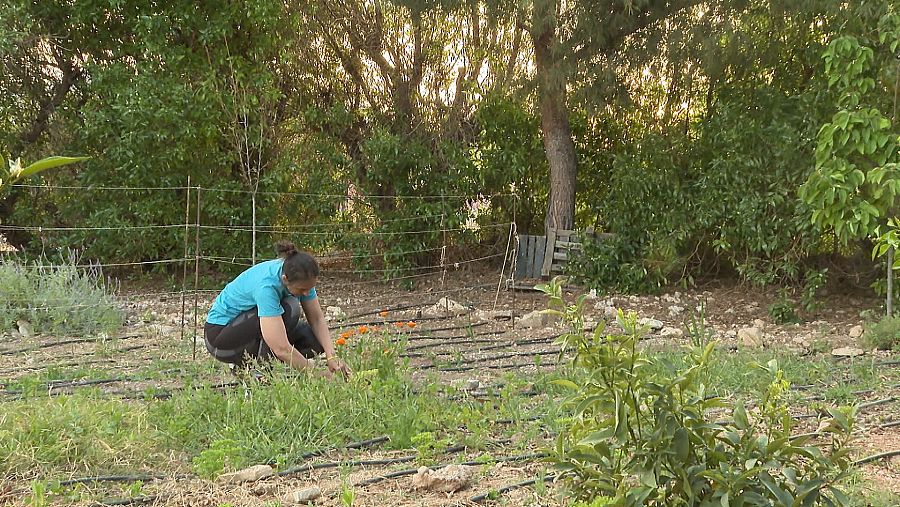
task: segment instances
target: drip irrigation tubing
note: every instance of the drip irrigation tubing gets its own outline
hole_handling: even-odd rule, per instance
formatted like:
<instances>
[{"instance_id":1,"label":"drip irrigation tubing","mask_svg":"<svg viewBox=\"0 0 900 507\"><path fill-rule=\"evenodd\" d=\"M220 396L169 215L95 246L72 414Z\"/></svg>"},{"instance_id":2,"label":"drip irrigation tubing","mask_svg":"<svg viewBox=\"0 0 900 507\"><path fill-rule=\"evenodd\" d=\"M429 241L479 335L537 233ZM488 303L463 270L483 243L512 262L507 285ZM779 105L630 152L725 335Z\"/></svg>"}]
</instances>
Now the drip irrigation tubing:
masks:
<instances>
[{"instance_id":1,"label":"drip irrigation tubing","mask_svg":"<svg viewBox=\"0 0 900 507\"><path fill-rule=\"evenodd\" d=\"M116 475L98 476L84 477L62 480L53 483L62 487L80 484L84 484L106 482L146 482L165 479L171 476L156 474L141 474L139 475ZM175 479L189 477L185 475L174 476Z\"/></svg>"},{"instance_id":2,"label":"drip irrigation tubing","mask_svg":"<svg viewBox=\"0 0 900 507\"><path fill-rule=\"evenodd\" d=\"M63 340L17 349L10 349L0 350L0 356L9 355L13 355L42 349L71 344L88 343L101 342L105 341L112 342L126 339L140 337L136 335L127 335L117 338L79 338Z\"/></svg>"},{"instance_id":3,"label":"drip irrigation tubing","mask_svg":"<svg viewBox=\"0 0 900 507\"><path fill-rule=\"evenodd\" d=\"M500 488L496 490L470 497L468 502L479 503L489 499L494 499L498 496L517 489L534 485L539 482L548 481L553 481L558 477L555 475L549 475L542 477L538 477L512 484Z\"/></svg>"},{"instance_id":4,"label":"drip irrigation tubing","mask_svg":"<svg viewBox=\"0 0 900 507\"><path fill-rule=\"evenodd\" d=\"M852 463L854 466L858 466L866 464L883 459L889 458L900 455L900 449L877 454L873 455L857 460Z\"/></svg>"},{"instance_id":5,"label":"drip irrigation tubing","mask_svg":"<svg viewBox=\"0 0 900 507\"><path fill-rule=\"evenodd\" d=\"M496 339L471 339L460 342L441 342L420 344L406 347L406 351L414 351L451 345L462 345L479 344L496 343ZM452 336L443 336L438 338L445 340L461 340L469 337L471 335L454 335ZM472 336L493 336L505 334L505 331L492 331L490 332L476 333ZM482 351L486 349L478 349Z\"/></svg>"},{"instance_id":6,"label":"drip irrigation tubing","mask_svg":"<svg viewBox=\"0 0 900 507\"><path fill-rule=\"evenodd\" d=\"M526 461L530 461L543 458L549 455L545 453L532 453L532 454L504 457L487 460L476 460L459 463L459 465L472 466L478 466L487 464ZM418 473L418 469L406 469L398 471L360 481L354 484L355 487L372 485L386 480ZM449 464L430 466L431 470L436 470L450 466Z\"/></svg>"},{"instance_id":7,"label":"drip irrigation tubing","mask_svg":"<svg viewBox=\"0 0 900 507\"><path fill-rule=\"evenodd\" d=\"M517 353L513 353L465 361L470 365L476 365L498 360L516 357L528 357L552 355L558 355L560 351L535 351L537 352ZM476 366L440 367L434 364L429 365L424 365L418 368L425 370L430 369L435 369L441 372L454 372L469 371L480 368ZM494 369L507 369L525 366L535 366L535 363L523 363L508 365L487 365L483 368ZM554 366L558 363L541 363L541 366Z\"/></svg>"},{"instance_id":8,"label":"drip irrigation tubing","mask_svg":"<svg viewBox=\"0 0 900 507\"><path fill-rule=\"evenodd\" d=\"M144 496L119 499L107 499L98 501L91 505L98 506L117 506L142 505L152 503L168 498L168 496L160 495L150 495L148 496Z\"/></svg>"},{"instance_id":9,"label":"drip irrigation tubing","mask_svg":"<svg viewBox=\"0 0 900 507\"><path fill-rule=\"evenodd\" d=\"M374 446L391 440L388 436L382 436L371 439L350 443L343 446L321 449L304 453L299 456L299 460L305 460L314 457L320 456L326 453L343 449L359 449Z\"/></svg>"}]
</instances>

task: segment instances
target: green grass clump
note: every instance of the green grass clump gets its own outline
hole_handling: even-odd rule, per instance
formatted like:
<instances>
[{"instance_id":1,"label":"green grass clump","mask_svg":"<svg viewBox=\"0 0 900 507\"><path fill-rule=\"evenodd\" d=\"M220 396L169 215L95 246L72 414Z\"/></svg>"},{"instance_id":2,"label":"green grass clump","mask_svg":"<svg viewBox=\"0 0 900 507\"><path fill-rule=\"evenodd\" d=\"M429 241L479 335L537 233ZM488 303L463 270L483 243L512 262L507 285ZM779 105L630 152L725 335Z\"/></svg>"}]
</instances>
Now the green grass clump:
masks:
<instances>
[{"instance_id":1,"label":"green grass clump","mask_svg":"<svg viewBox=\"0 0 900 507\"><path fill-rule=\"evenodd\" d=\"M28 321L36 332L56 334L93 334L113 331L121 327L124 317L122 310L116 305L111 284L103 277L98 268L78 267L78 259L72 255L59 264L31 263L12 257L0 257L0 332L16 329L18 320Z\"/></svg>"},{"instance_id":2,"label":"green grass clump","mask_svg":"<svg viewBox=\"0 0 900 507\"><path fill-rule=\"evenodd\" d=\"M0 403L0 474L10 478L42 478L86 471L133 472L141 467L152 463L160 440L157 431L149 424L146 408L120 400L100 398L98 392L91 391L75 395L32 399Z\"/></svg>"},{"instance_id":3,"label":"green grass clump","mask_svg":"<svg viewBox=\"0 0 900 507\"><path fill-rule=\"evenodd\" d=\"M900 350L900 317L884 317L879 321L867 327L866 331L863 338L869 346L882 350Z\"/></svg>"}]
</instances>

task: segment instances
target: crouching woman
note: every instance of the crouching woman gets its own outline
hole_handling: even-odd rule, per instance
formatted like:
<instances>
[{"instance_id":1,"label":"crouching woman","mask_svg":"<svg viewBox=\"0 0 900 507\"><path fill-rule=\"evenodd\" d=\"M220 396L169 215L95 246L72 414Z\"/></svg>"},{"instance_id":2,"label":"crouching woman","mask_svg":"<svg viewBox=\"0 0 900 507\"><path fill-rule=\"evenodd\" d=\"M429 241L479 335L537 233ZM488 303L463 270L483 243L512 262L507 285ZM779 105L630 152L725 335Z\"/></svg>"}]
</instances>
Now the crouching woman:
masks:
<instances>
[{"instance_id":1,"label":"crouching woman","mask_svg":"<svg viewBox=\"0 0 900 507\"><path fill-rule=\"evenodd\" d=\"M277 244L278 258L257 264L247 269L226 285L216 298L208 313L204 330L206 346L211 355L218 360L241 367L250 359L268 362L273 356L297 369L312 369L316 355L324 354L328 369L325 375L329 377L336 373L347 376L351 370L336 355L333 342L315 288L319 274L319 267L312 255L298 250L292 242L282 241ZM299 317L302 309L306 321Z\"/></svg>"}]
</instances>

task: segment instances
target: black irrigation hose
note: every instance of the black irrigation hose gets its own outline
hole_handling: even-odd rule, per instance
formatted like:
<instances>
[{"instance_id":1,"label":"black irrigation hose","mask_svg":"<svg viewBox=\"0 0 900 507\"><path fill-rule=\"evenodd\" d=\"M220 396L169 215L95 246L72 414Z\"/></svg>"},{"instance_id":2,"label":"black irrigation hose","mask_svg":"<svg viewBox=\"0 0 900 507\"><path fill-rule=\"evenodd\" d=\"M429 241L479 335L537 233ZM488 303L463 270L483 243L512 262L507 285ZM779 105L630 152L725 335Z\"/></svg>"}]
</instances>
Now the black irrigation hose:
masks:
<instances>
[{"instance_id":1,"label":"black irrigation hose","mask_svg":"<svg viewBox=\"0 0 900 507\"><path fill-rule=\"evenodd\" d=\"M100 506L119 506L138 505L149 504L167 497L160 495L151 495L149 496L144 496L120 499L107 499L98 501L91 505Z\"/></svg>"},{"instance_id":2,"label":"black irrigation hose","mask_svg":"<svg viewBox=\"0 0 900 507\"><path fill-rule=\"evenodd\" d=\"M167 478L167 476L161 475L111 475L107 476L84 477L64 480L53 483L62 486L69 486L77 484L81 484L105 482L145 482L163 479Z\"/></svg>"},{"instance_id":3,"label":"black irrigation hose","mask_svg":"<svg viewBox=\"0 0 900 507\"><path fill-rule=\"evenodd\" d=\"M336 468L343 466L360 466L389 465L414 461L418 457L415 455L378 460L363 460L341 461L301 465L284 470L274 474L280 477L313 470ZM465 450L467 446L461 445L456 445L444 449L441 453L450 454L460 452Z\"/></svg>"},{"instance_id":4,"label":"black irrigation hose","mask_svg":"<svg viewBox=\"0 0 900 507\"><path fill-rule=\"evenodd\" d=\"M558 355L560 351L535 351L537 352L519 353L514 353L468 361L467 364L479 364L497 360L515 357L528 357L552 355ZM469 371L479 369L479 366L446 367L442 368L432 364L419 367L424 370L434 368L441 372L454 372ZM482 368L493 369L513 369L526 366L534 366L534 363L518 363L509 365L486 365ZM542 363L541 366L554 366L558 363Z\"/></svg>"},{"instance_id":5,"label":"black irrigation hose","mask_svg":"<svg viewBox=\"0 0 900 507\"><path fill-rule=\"evenodd\" d=\"M893 427L900 426L900 420L896 421L893 421L885 423L882 424L878 426L878 429L881 429Z\"/></svg>"},{"instance_id":6,"label":"black irrigation hose","mask_svg":"<svg viewBox=\"0 0 900 507\"><path fill-rule=\"evenodd\" d=\"M382 436L371 439L350 443L343 446L323 449L307 452L299 456L299 460L304 460L322 455L328 452L343 449L359 449L373 446L390 440L389 436Z\"/></svg>"},{"instance_id":7,"label":"black irrigation hose","mask_svg":"<svg viewBox=\"0 0 900 507\"><path fill-rule=\"evenodd\" d=\"M859 460L854 461L851 465L858 466L863 465L872 462L887 458L896 456L900 456L900 449L897 450L889 451L866 457Z\"/></svg>"},{"instance_id":8,"label":"black irrigation hose","mask_svg":"<svg viewBox=\"0 0 900 507\"><path fill-rule=\"evenodd\" d=\"M459 463L460 465L471 466L477 466L496 463L522 461L529 461L546 457L549 454L543 453L533 453L524 455L505 457L487 460L476 460ZM413 468L393 472L354 483L354 487L372 485L389 479L416 474L419 468L411 469ZM438 465L430 467L433 470L437 470L451 465L446 464L444 465Z\"/></svg>"},{"instance_id":9,"label":"black irrigation hose","mask_svg":"<svg viewBox=\"0 0 900 507\"><path fill-rule=\"evenodd\" d=\"M329 326L329 330L334 330L344 328L351 328L361 326L385 326L397 323L406 323L410 321L429 321L446 319L446 317L418 317L413 319L410 318L406 319L384 319L376 321L362 321L342 324L333 326Z\"/></svg>"},{"instance_id":10,"label":"black irrigation hose","mask_svg":"<svg viewBox=\"0 0 900 507\"><path fill-rule=\"evenodd\" d=\"M493 491L473 496L469 498L469 502L478 503L488 499L493 499L498 496L514 490L533 485L539 482L548 481L552 481L556 479L557 475L548 475L544 477L538 477L505 486Z\"/></svg>"},{"instance_id":11,"label":"black irrigation hose","mask_svg":"<svg viewBox=\"0 0 900 507\"><path fill-rule=\"evenodd\" d=\"M408 304L396 306L395 307L379 308L369 311L361 313L354 314L346 317L348 319L354 319L366 316L373 315L377 314L383 311L392 312L401 311L420 307L431 306L427 303L418 303L414 304Z\"/></svg>"},{"instance_id":12,"label":"black irrigation hose","mask_svg":"<svg viewBox=\"0 0 900 507\"><path fill-rule=\"evenodd\" d=\"M17 349L10 349L0 350L0 356L7 355L11 355L59 346L70 344L87 343L106 341L115 341L139 337L139 335L125 335L120 337L98 338L76 338L41 344L36 345L34 346Z\"/></svg>"},{"instance_id":13,"label":"black irrigation hose","mask_svg":"<svg viewBox=\"0 0 900 507\"><path fill-rule=\"evenodd\" d=\"M883 399L857 405L857 410L861 411L871 407L889 403L896 401L899 398L895 397L891 397ZM821 414L817 412L815 413L795 415L791 417L794 419L797 420L809 419L819 417Z\"/></svg>"},{"instance_id":14,"label":"black irrigation hose","mask_svg":"<svg viewBox=\"0 0 900 507\"><path fill-rule=\"evenodd\" d=\"M423 349L434 348L449 345L466 345L476 343L496 343L496 340L490 339L467 339L473 336L495 336L505 334L507 331L490 331L486 332L475 333L471 335L466 334L436 337L427 337L431 339L435 339L446 340L435 343L428 343L410 346L406 347L406 351L411 351ZM448 342L448 340L466 340L458 342Z\"/></svg>"}]
</instances>

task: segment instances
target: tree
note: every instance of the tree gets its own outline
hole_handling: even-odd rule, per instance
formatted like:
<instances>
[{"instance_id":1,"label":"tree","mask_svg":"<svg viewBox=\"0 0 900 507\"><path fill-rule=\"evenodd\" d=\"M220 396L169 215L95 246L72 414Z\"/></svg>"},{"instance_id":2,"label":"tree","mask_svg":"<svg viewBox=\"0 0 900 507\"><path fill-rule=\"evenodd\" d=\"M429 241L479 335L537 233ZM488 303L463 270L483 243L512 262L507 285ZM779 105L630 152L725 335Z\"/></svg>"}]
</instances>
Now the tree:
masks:
<instances>
[{"instance_id":1,"label":"tree","mask_svg":"<svg viewBox=\"0 0 900 507\"><path fill-rule=\"evenodd\" d=\"M700 4L702 0L588 0L572 3L555 0L532 0L531 5L531 21L528 31L533 43L541 125L547 159L550 167L550 196L545 223L545 227L573 229L575 220L575 200L578 169L576 152L572 134L567 92L578 67L597 59L602 60L608 55L618 50L629 37L684 9Z\"/></svg>"}]
</instances>

